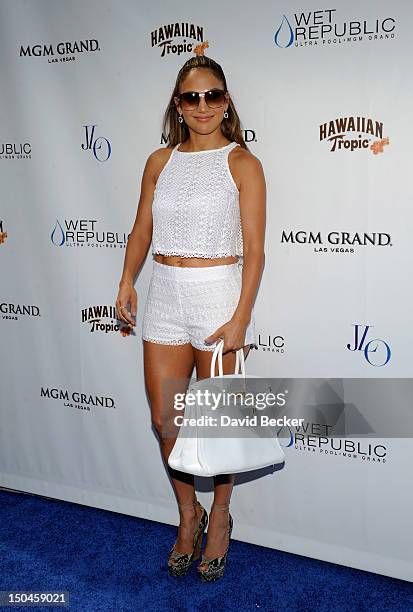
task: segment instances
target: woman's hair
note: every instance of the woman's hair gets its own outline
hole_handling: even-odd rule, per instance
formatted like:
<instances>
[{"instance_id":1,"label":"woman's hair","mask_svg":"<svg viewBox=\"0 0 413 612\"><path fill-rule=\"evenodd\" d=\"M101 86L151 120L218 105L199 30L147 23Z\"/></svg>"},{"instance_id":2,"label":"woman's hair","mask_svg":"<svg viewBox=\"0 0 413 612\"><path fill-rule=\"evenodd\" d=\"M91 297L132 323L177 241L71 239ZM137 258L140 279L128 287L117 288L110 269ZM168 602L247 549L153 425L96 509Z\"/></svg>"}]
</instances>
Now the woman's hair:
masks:
<instances>
[{"instance_id":1,"label":"woman's hair","mask_svg":"<svg viewBox=\"0 0 413 612\"><path fill-rule=\"evenodd\" d=\"M178 112L173 98L178 95L180 86L192 69L199 68L204 68L210 70L223 84L225 92L227 89L226 78L220 65L212 59L204 55L197 55L187 60L179 71L176 81L163 121L163 134L169 134L168 141L169 139L168 147L172 147L180 142L184 142L189 136L189 130L185 122L180 123L178 120ZM232 100L230 99L227 111L229 116L223 119L221 126L221 130L223 134L228 140L237 142L241 146L248 150L247 146L242 135L240 124L240 120Z\"/></svg>"}]
</instances>

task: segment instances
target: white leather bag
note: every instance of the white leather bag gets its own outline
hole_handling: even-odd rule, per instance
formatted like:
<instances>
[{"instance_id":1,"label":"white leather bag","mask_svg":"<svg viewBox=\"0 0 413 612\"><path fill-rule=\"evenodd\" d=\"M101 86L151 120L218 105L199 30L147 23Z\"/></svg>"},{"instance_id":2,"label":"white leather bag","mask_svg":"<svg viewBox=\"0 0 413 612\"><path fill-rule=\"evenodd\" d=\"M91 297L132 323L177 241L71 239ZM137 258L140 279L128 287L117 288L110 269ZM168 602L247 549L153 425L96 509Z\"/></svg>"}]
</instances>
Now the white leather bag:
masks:
<instances>
[{"instance_id":1,"label":"white leather bag","mask_svg":"<svg viewBox=\"0 0 413 612\"><path fill-rule=\"evenodd\" d=\"M212 476L220 474L230 474L248 471L284 462L285 454L276 436L269 436L268 429L264 436L260 436L256 427L243 427L242 436L227 437L196 435L197 428L193 426L189 428L182 425L180 429L174 446L168 460L169 465L176 470L200 476ZM208 390L217 393L230 384L229 379L245 379L245 362L243 349L239 349L236 354L235 374L223 375L222 353L224 343L221 339L214 351L211 362L211 378L193 382L187 389L192 393ZM213 411L204 406L195 405L186 401L183 417L197 419L201 416L211 416ZM234 415L238 417L241 413L245 417L245 411L235 408ZM218 376L215 378L215 366L218 357ZM257 376L251 376L247 378L262 378ZM237 390L241 387L238 381ZM241 373L237 372L241 365ZM222 427L218 433L222 433Z\"/></svg>"}]
</instances>

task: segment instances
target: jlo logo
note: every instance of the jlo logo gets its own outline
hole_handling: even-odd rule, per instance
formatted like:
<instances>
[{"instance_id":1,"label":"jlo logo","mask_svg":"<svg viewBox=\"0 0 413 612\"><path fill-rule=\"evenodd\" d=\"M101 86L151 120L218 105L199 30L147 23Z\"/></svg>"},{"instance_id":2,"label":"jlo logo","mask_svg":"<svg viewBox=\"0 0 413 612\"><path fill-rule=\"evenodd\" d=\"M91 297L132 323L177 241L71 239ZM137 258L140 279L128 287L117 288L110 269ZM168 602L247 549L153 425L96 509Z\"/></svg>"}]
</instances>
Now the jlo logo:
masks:
<instances>
[{"instance_id":1,"label":"jlo logo","mask_svg":"<svg viewBox=\"0 0 413 612\"><path fill-rule=\"evenodd\" d=\"M365 343L368 331L372 325L365 325L361 338L359 338L359 330L362 326L355 324L354 346L352 348L350 344L347 345L348 350L353 351L362 351L367 362L371 365L377 367L381 367L387 364L391 357L391 350L389 344L382 339L375 338Z\"/></svg>"},{"instance_id":2,"label":"jlo logo","mask_svg":"<svg viewBox=\"0 0 413 612\"><path fill-rule=\"evenodd\" d=\"M111 154L111 147L110 143L107 138L102 136L94 137L95 125L92 126L84 126L85 130L85 135L86 143L81 144L81 148L84 150L91 150L94 156L97 161L103 162L108 160ZM89 127L91 127L91 132L89 132Z\"/></svg>"}]
</instances>

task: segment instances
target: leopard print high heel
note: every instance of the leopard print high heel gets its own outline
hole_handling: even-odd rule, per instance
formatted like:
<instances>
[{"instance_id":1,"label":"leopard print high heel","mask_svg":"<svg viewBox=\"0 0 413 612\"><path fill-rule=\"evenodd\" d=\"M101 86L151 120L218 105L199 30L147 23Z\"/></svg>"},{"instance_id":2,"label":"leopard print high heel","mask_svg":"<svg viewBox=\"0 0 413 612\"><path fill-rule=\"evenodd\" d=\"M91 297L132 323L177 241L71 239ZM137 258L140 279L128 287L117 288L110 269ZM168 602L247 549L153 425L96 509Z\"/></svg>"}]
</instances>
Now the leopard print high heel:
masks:
<instances>
[{"instance_id":1,"label":"leopard print high heel","mask_svg":"<svg viewBox=\"0 0 413 612\"><path fill-rule=\"evenodd\" d=\"M177 504L181 507L195 507L199 506L202 510L201 518L198 526L194 534L193 547L192 553L181 553L175 550L176 541L174 544L168 555L168 568L170 576L178 577L185 576L188 572L193 561L199 559L203 535L208 523L208 514L205 508L201 505L199 501L195 501L191 503Z\"/></svg>"},{"instance_id":2,"label":"leopard print high heel","mask_svg":"<svg viewBox=\"0 0 413 612\"><path fill-rule=\"evenodd\" d=\"M202 581L210 582L217 580L223 576L227 559L233 526L233 518L229 512L228 531L229 540L227 548L224 555L209 560L203 553L201 563L197 566L197 571ZM224 505L220 505L213 503L213 506L218 509L224 511L229 509L229 504Z\"/></svg>"}]
</instances>

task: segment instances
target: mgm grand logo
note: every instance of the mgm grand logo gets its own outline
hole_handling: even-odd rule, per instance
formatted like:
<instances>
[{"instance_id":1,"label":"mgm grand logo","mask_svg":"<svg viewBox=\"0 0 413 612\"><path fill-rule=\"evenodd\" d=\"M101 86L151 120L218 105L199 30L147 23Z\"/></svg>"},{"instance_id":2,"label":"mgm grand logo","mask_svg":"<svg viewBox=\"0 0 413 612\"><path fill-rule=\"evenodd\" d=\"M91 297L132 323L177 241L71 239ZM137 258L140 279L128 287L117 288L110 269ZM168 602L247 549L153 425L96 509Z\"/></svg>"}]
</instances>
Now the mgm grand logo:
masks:
<instances>
[{"instance_id":1,"label":"mgm grand logo","mask_svg":"<svg viewBox=\"0 0 413 612\"><path fill-rule=\"evenodd\" d=\"M47 58L48 63L73 61L77 58L93 52L100 51L99 43L97 39L87 39L76 41L61 41L56 44L44 42L32 45L20 46L19 57L36 57Z\"/></svg>"},{"instance_id":2,"label":"mgm grand logo","mask_svg":"<svg viewBox=\"0 0 413 612\"><path fill-rule=\"evenodd\" d=\"M384 232L360 233L356 232L332 231L325 235L321 232L295 231L288 232L283 230L281 238L281 244L302 245L314 245L314 252L327 253L355 253L355 246L380 247L393 246L390 235Z\"/></svg>"},{"instance_id":3,"label":"mgm grand logo","mask_svg":"<svg viewBox=\"0 0 413 612\"><path fill-rule=\"evenodd\" d=\"M151 46L161 49L161 58L170 55L178 56L184 53L191 53L194 49L194 44L203 43L204 39L204 28L195 24L184 22L178 22L162 26L151 32Z\"/></svg>"},{"instance_id":4,"label":"mgm grand logo","mask_svg":"<svg viewBox=\"0 0 413 612\"><path fill-rule=\"evenodd\" d=\"M337 118L322 124L319 127L319 141L326 140L331 143L330 152L334 152L342 150L353 151L364 149L368 149L375 155L384 152L384 145L389 145L389 137L383 137L383 123L366 117L355 117L354 116Z\"/></svg>"}]
</instances>

